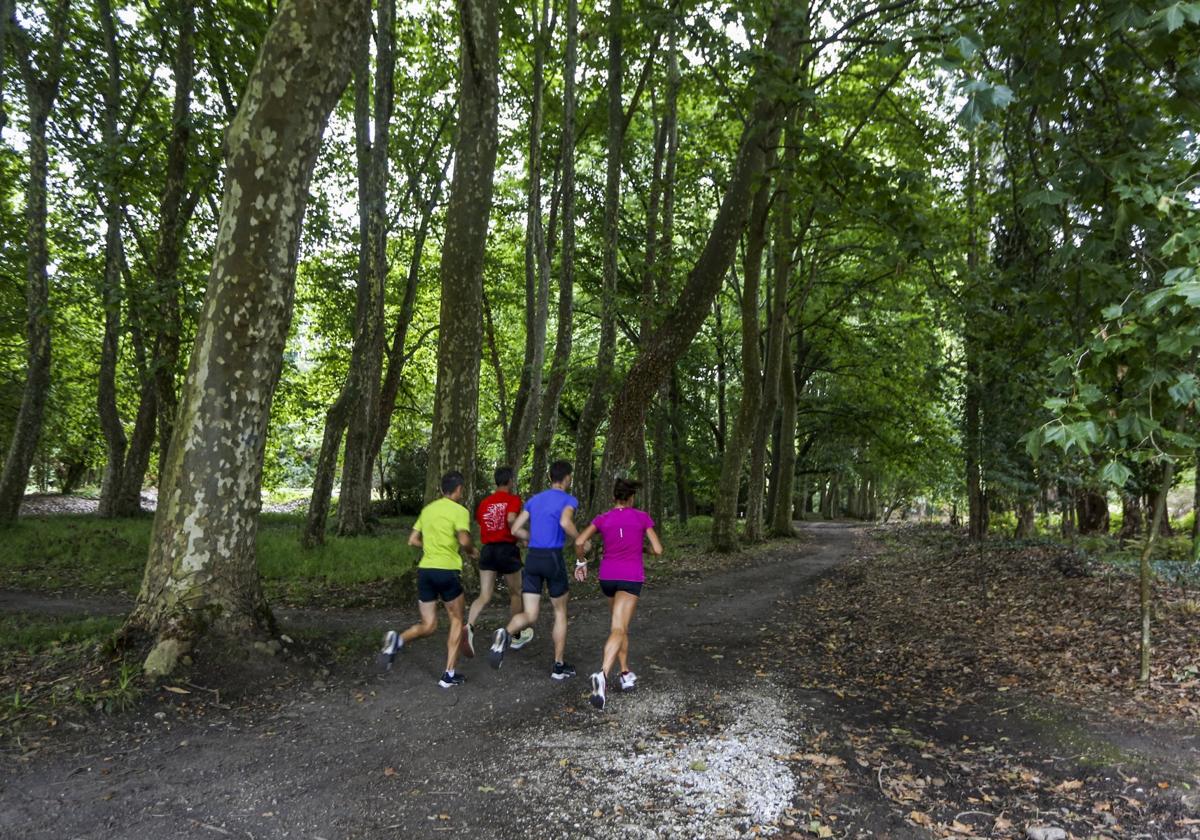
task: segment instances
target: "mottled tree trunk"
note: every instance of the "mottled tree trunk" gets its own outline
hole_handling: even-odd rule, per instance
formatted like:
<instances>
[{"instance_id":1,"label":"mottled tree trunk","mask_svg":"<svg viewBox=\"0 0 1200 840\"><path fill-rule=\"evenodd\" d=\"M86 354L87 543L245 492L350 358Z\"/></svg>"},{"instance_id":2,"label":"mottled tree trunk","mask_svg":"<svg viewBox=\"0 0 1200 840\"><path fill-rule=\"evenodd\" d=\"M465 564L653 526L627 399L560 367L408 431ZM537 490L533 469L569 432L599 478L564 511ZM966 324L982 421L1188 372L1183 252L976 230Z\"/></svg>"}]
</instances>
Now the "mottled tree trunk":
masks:
<instances>
[{"instance_id":1,"label":"mottled tree trunk","mask_svg":"<svg viewBox=\"0 0 1200 840\"><path fill-rule=\"evenodd\" d=\"M160 489L172 439L177 408L176 379L182 331L179 273L183 237L191 211L185 207L190 133L191 94L194 74L194 0L179 0L175 8L178 21L178 40L173 66L174 93L171 134L167 151L166 180L161 203L160 224L153 273L157 287L158 304L161 321L154 353L154 373L156 385Z\"/></svg>"},{"instance_id":2,"label":"mottled tree trunk","mask_svg":"<svg viewBox=\"0 0 1200 840\"><path fill-rule=\"evenodd\" d=\"M602 482L593 490L592 484L595 438L602 421L611 385L615 351L616 329L616 303L619 244L620 176L623 139L624 113L622 103L623 55L622 25L623 21L623 0L610 0L608 23L609 48L607 85L608 107L607 155L603 231L603 281L601 293L601 330L591 389L583 406L577 431L574 487L583 509L591 514L597 513L595 498L605 498L603 486L611 486L611 481ZM631 451L628 466L632 466L636 453ZM631 435L637 435L637 430L630 430Z\"/></svg>"},{"instance_id":3,"label":"mottled tree trunk","mask_svg":"<svg viewBox=\"0 0 1200 840\"><path fill-rule=\"evenodd\" d=\"M338 533L343 536L361 535L367 527L373 472L373 436L379 410L384 348L385 299L388 270L386 243L388 224L386 200L391 124L394 97L395 29L395 0L379 0L376 27L376 59L373 100L370 89L369 40L365 40L356 77L356 142L359 166L360 255L355 344L348 380L350 401L338 510Z\"/></svg>"},{"instance_id":4,"label":"mottled tree trunk","mask_svg":"<svg viewBox=\"0 0 1200 840\"><path fill-rule=\"evenodd\" d=\"M697 334L728 271L748 219L754 190L764 173L769 138L774 137L783 106L779 90L788 86L767 84L768 68L761 68L750 82L750 89L756 93L756 104L742 135L723 198L707 240L676 301L655 333L644 341L611 407L601 486L608 485L616 474L628 468L636 456L636 440L644 424L645 410L662 382L666 380ZM792 71L796 56L794 28L773 21L767 37L767 51L779 58L778 66Z\"/></svg>"},{"instance_id":5,"label":"mottled tree trunk","mask_svg":"<svg viewBox=\"0 0 1200 840\"><path fill-rule=\"evenodd\" d=\"M556 429L559 401L565 385L572 345L573 314L574 263L576 247L575 224L575 124L576 102L575 78L577 63L578 35L578 0L567 0L561 156L562 175L561 200L562 225L559 284L555 346L540 412L531 468L526 485L533 491L541 490L548 480L548 467Z\"/></svg>"},{"instance_id":6,"label":"mottled tree trunk","mask_svg":"<svg viewBox=\"0 0 1200 840\"><path fill-rule=\"evenodd\" d=\"M128 442L118 410L116 376L121 330L122 250L121 227L124 210L120 172L121 162L119 132L122 81L120 55L116 27L110 0L98 0L97 6L105 45L107 76L103 99L102 140L104 148L103 201L106 227L101 295L104 314L104 326L98 375L97 407L99 422L106 446L106 460L101 482L98 515L102 518L109 518L115 515Z\"/></svg>"},{"instance_id":7,"label":"mottled tree trunk","mask_svg":"<svg viewBox=\"0 0 1200 840\"><path fill-rule=\"evenodd\" d=\"M209 633L245 637L270 628L273 623L263 595L255 555L264 450L272 396L281 371L283 349L291 317L298 246L311 174L327 118L348 81L351 60L370 17L368 0L332 4L311 0L284 0L267 34L237 114L227 133L226 184L210 274L160 494L147 567L135 608L126 625L127 634L151 633L158 641L144 664L148 674L166 674L197 637Z\"/></svg>"},{"instance_id":8,"label":"mottled tree trunk","mask_svg":"<svg viewBox=\"0 0 1200 840\"><path fill-rule=\"evenodd\" d=\"M47 185L49 168L47 126L59 92L62 48L68 25L68 2L57 3L52 16L52 30L47 37L48 47L35 59L28 34L13 20L8 21L9 37L18 56L26 94L29 174L25 190L26 302L26 378L12 436L0 475L0 523L11 522L17 518L42 429L47 397L50 388L52 346L49 295L47 221Z\"/></svg>"},{"instance_id":9,"label":"mottled tree trunk","mask_svg":"<svg viewBox=\"0 0 1200 840\"><path fill-rule=\"evenodd\" d=\"M741 326L742 394L731 438L724 452L714 503L711 542L714 551L732 552L738 547L736 525L743 464L750 440L751 431L755 427L762 396L762 364L759 343L759 290L762 272L762 258L765 250L771 181L764 177L756 189L746 233L743 260L743 286L740 304Z\"/></svg>"},{"instance_id":10,"label":"mottled tree trunk","mask_svg":"<svg viewBox=\"0 0 1200 840\"><path fill-rule=\"evenodd\" d=\"M1024 499L1019 502L1017 509L1017 524L1014 533L1014 539L1028 539L1036 535L1035 522L1035 507L1032 500Z\"/></svg>"},{"instance_id":11,"label":"mottled tree trunk","mask_svg":"<svg viewBox=\"0 0 1200 840\"><path fill-rule=\"evenodd\" d=\"M425 496L428 501L438 497L440 476L450 469L461 469L466 479L464 499L473 499L478 417L478 394L482 339L483 260L493 193L493 177L497 148L498 82L498 17L496 0L458 0L461 39L459 113L453 178L446 216L444 242L439 272L442 292L440 306L437 374Z\"/></svg>"},{"instance_id":12,"label":"mottled tree trunk","mask_svg":"<svg viewBox=\"0 0 1200 840\"><path fill-rule=\"evenodd\" d=\"M1193 562L1200 562L1200 450L1197 450L1195 462L1195 474L1193 492L1193 520L1191 537L1193 542Z\"/></svg>"},{"instance_id":13,"label":"mottled tree trunk","mask_svg":"<svg viewBox=\"0 0 1200 840\"><path fill-rule=\"evenodd\" d=\"M542 0L539 13L536 3L532 10L534 60L532 70L532 93L529 130L528 190L526 212L525 263L525 306L526 310L524 363L513 407L512 421L505 440L506 460L520 479L524 461L538 421L543 390L543 370L548 319L550 266L542 214L542 146L544 79L544 55L548 38L550 6L549 0Z\"/></svg>"}]
</instances>

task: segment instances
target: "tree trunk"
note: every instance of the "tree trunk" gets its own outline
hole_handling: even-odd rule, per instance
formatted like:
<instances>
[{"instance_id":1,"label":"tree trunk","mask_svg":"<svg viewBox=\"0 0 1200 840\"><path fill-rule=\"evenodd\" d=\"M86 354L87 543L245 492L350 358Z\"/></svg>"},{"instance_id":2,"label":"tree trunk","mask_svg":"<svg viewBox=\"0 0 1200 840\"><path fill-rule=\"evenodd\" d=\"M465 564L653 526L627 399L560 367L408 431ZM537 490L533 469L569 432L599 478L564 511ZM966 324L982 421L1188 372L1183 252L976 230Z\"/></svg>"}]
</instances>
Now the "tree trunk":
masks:
<instances>
[{"instance_id":1,"label":"tree trunk","mask_svg":"<svg viewBox=\"0 0 1200 840\"><path fill-rule=\"evenodd\" d=\"M1139 680L1144 685L1149 684L1151 660L1152 585L1154 576L1150 561L1154 545L1159 534L1161 525L1167 514L1167 498L1174 476L1174 463L1169 461L1163 469L1161 485L1153 492L1154 498L1148 536L1139 559L1139 602L1141 623Z\"/></svg>"},{"instance_id":2,"label":"tree trunk","mask_svg":"<svg viewBox=\"0 0 1200 840\"><path fill-rule=\"evenodd\" d=\"M601 485L608 485L619 472L626 469L636 456L636 441L644 422L645 410L659 386L670 374L696 336L725 277L747 223L754 190L764 173L769 139L776 135L776 126L784 106L779 91L789 85L768 86L766 77L773 65L759 68L749 86L756 94L756 105L743 132L724 196L705 245L680 294L658 330L643 343L611 407ZM778 67L794 70L796 51L794 29L773 20L767 38L767 52L779 58Z\"/></svg>"},{"instance_id":3,"label":"tree trunk","mask_svg":"<svg viewBox=\"0 0 1200 840\"><path fill-rule=\"evenodd\" d=\"M124 210L120 172L121 164L119 126L122 81L119 44L110 0L98 0L97 4L106 50L107 77L103 100L102 131L105 158L102 176L104 213L106 226L102 294L104 329L98 376L97 408L99 421L106 446L106 461L101 482L98 515L101 519L115 516L128 443L117 406L116 371L120 346L121 324L122 245L121 227Z\"/></svg>"},{"instance_id":4,"label":"tree trunk","mask_svg":"<svg viewBox=\"0 0 1200 840\"><path fill-rule=\"evenodd\" d=\"M755 192L746 233L743 260L743 286L740 305L741 326L742 395L731 438L724 452L714 503L711 537L713 550L724 552L735 551L738 545L736 527L742 471L751 431L755 427L762 397L762 365L759 347L759 290L762 272L762 257L765 249L771 180L764 177Z\"/></svg>"},{"instance_id":5,"label":"tree trunk","mask_svg":"<svg viewBox=\"0 0 1200 840\"><path fill-rule=\"evenodd\" d=\"M972 314L968 311L966 318L965 340L966 368L964 406L964 443L968 509L968 536L971 541L983 541L987 531L987 515L982 483L982 381L980 340L975 334ZM968 242L967 260L969 273L974 283L979 263L979 249L975 218L977 175L978 166L976 145L972 136L969 146L969 163L967 188Z\"/></svg>"},{"instance_id":6,"label":"tree trunk","mask_svg":"<svg viewBox=\"0 0 1200 840\"><path fill-rule=\"evenodd\" d=\"M773 503L770 509L770 535L777 537L795 537L793 491L795 486L797 398L796 378L791 349L790 317L785 328L781 366L779 436L775 459L777 468L773 472ZM867 498L870 482L864 478L858 513L864 519L867 515Z\"/></svg>"},{"instance_id":7,"label":"tree trunk","mask_svg":"<svg viewBox=\"0 0 1200 840\"><path fill-rule=\"evenodd\" d=\"M161 319L153 360L156 386L160 490L177 412L176 373L179 358L182 329L180 302L179 268L183 237L191 211L185 208L190 132L191 93L194 74L194 0L178 0L175 10L178 20L178 40L173 66L174 93L171 134L167 150L166 179L161 203L160 222L153 274L157 287L158 307Z\"/></svg>"},{"instance_id":8,"label":"tree trunk","mask_svg":"<svg viewBox=\"0 0 1200 840\"><path fill-rule=\"evenodd\" d=\"M210 274L161 489L147 567L135 608L126 625L126 635L152 634L157 642L144 664L149 675L167 674L197 637L211 633L244 638L271 628L273 621L262 592L255 554L264 450L271 400L282 368L282 352L290 323L298 245L312 171L327 118L348 82L351 60L370 17L369 2L324 3L317 0L284 0L265 38L236 117L226 135L225 191Z\"/></svg>"},{"instance_id":9,"label":"tree trunk","mask_svg":"<svg viewBox=\"0 0 1200 840\"><path fill-rule=\"evenodd\" d=\"M535 4L532 11L534 58L532 73L532 95L529 132L529 184L526 209L525 278L526 329L524 362L513 409L512 421L505 441L506 459L519 479L525 458L539 418L542 395L549 298L549 281L550 267L542 215L542 146L544 78L544 54L548 37L550 5L549 0L542 0L540 14Z\"/></svg>"},{"instance_id":10,"label":"tree trunk","mask_svg":"<svg viewBox=\"0 0 1200 840\"><path fill-rule=\"evenodd\" d=\"M425 490L426 501L438 497L440 476L451 469L461 470L465 477L464 499L473 500L478 418L478 392L482 339L483 262L492 198L497 142L498 86L498 17L496 0L458 0L461 36L459 114L453 178L445 223L444 246L439 271L441 284L440 329L432 430Z\"/></svg>"},{"instance_id":11,"label":"tree trunk","mask_svg":"<svg viewBox=\"0 0 1200 840\"><path fill-rule=\"evenodd\" d=\"M556 429L559 402L566 380L572 344L574 267L576 246L575 223L575 124L576 102L575 80L578 43L578 0L567 0L561 159L562 171L562 234L557 324L554 352L542 402L533 456L533 463L527 483L532 491L543 489L548 478L548 466Z\"/></svg>"},{"instance_id":12,"label":"tree trunk","mask_svg":"<svg viewBox=\"0 0 1200 840\"><path fill-rule=\"evenodd\" d=\"M676 491L677 517L680 523L686 526L690 513L690 490L683 448L682 421L680 416L681 398L678 378L671 376L668 388L668 396L670 408L670 430L674 477Z\"/></svg>"},{"instance_id":13,"label":"tree trunk","mask_svg":"<svg viewBox=\"0 0 1200 840\"><path fill-rule=\"evenodd\" d=\"M1118 540L1125 541L1136 538L1143 530L1145 523L1145 518L1141 495L1136 492L1127 492L1123 491L1121 495L1122 503L1122 524L1118 534Z\"/></svg>"},{"instance_id":14,"label":"tree trunk","mask_svg":"<svg viewBox=\"0 0 1200 840\"><path fill-rule=\"evenodd\" d=\"M9 35L18 54L27 99L29 176L25 191L26 299L26 378L12 436L0 476L0 523L16 521L42 430L47 396L50 388L52 344L49 294L47 224L47 186L49 166L47 139L47 125L58 95L62 71L61 54L68 24L68 2L58 2L53 14L52 31L47 37L49 48L34 61L28 36L13 19L8 22Z\"/></svg>"},{"instance_id":15,"label":"tree trunk","mask_svg":"<svg viewBox=\"0 0 1200 840\"><path fill-rule=\"evenodd\" d=\"M1035 521L1035 508L1032 500L1024 499L1019 502L1017 510L1017 523L1014 534L1014 538L1019 539L1027 539L1036 536Z\"/></svg>"},{"instance_id":16,"label":"tree trunk","mask_svg":"<svg viewBox=\"0 0 1200 840\"><path fill-rule=\"evenodd\" d=\"M787 269L785 260L779 257L781 245L777 234L772 279L772 296L768 324L766 357L763 378L762 409L757 416L750 453L750 473L748 478L745 535L748 542L760 542L764 537L765 501L765 473L768 441L775 424L780 403L780 388L784 346L787 340L787 301L790 284L790 273ZM776 216L776 225L780 224L784 211L782 206ZM785 200L787 193L785 188L781 193L782 203L791 204Z\"/></svg>"},{"instance_id":17,"label":"tree trunk","mask_svg":"<svg viewBox=\"0 0 1200 840\"><path fill-rule=\"evenodd\" d=\"M1109 523L1109 515L1106 495L1102 492L1090 491L1081 492L1076 501L1076 507L1079 534L1094 534L1107 532Z\"/></svg>"},{"instance_id":18,"label":"tree trunk","mask_svg":"<svg viewBox=\"0 0 1200 840\"><path fill-rule=\"evenodd\" d=\"M1200 563L1200 450L1197 450L1195 468L1195 473L1193 493L1193 520L1191 537L1193 542L1193 563Z\"/></svg>"},{"instance_id":19,"label":"tree trunk","mask_svg":"<svg viewBox=\"0 0 1200 840\"><path fill-rule=\"evenodd\" d=\"M384 344L385 299L388 273L387 252L387 189L394 74L395 0L379 0L376 30L376 61L373 103L370 88L369 39L365 37L356 77L355 117L359 175L360 255L355 344L348 379L353 379L338 509L338 534L351 537L366 531L373 474L373 436L379 413Z\"/></svg>"},{"instance_id":20,"label":"tree trunk","mask_svg":"<svg viewBox=\"0 0 1200 840\"><path fill-rule=\"evenodd\" d=\"M597 513L594 497L605 498L603 486L611 486L611 481L602 482L593 493L592 480L595 438L603 417L612 379L612 369L615 357L616 317L615 313L618 272L620 179L624 118L622 103L623 53L622 29L623 19L623 0L610 0L608 23L609 46L607 87L608 103L607 157L603 231L603 282L601 296L601 330L592 386L583 407L577 431L574 487L583 509L590 514ZM631 439L630 467L636 455L636 443ZM638 430L629 430L634 439L639 435Z\"/></svg>"}]
</instances>

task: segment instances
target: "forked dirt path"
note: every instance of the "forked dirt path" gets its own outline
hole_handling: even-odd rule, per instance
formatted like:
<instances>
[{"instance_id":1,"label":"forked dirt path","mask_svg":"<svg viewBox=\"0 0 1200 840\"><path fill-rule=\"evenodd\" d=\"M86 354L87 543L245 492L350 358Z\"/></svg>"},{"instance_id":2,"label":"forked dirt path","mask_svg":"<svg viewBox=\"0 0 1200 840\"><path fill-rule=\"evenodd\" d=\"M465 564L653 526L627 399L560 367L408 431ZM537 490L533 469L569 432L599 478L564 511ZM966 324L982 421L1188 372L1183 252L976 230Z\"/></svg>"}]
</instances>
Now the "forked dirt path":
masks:
<instances>
[{"instance_id":1,"label":"forked dirt path","mask_svg":"<svg viewBox=\"0 0 1200 840\"><path fill-rule=\"evenodd\" d=\"M854 555L861 530L841 523L808 523L803 540L763 555L754 565L694 583L647 588L632 629L631 656L640 681L636 693L614 696L603 714L589 707L587 673L595 667L607 629L606 605L597 597L574 603L567 651L580 676L563 684L550 680L549 615L541 619L538 639L493 671L482 656L465 664L466 686L449 692L437 688L445 632L402 653L393 672L381 676L371 672L372 649L355 666L314 684L282 690L261 686L277 705L265 713L218 706L198 715L185 705L164 702L66 740L52 751L7 760L0 786L0 838L371 838L744 837L764 830L809 837L929 837L876 782L875 767L860 766L834 743L847 731L846 711L833 697L792 685L769 662L788 653L764 648L770 624L788 620L787 603L825 571ZM397 611L397 624L411 620L416 611L407 605ZM501 618L498 602L481 622L489 625ZM822 775L824 759L841 775L834 780Z\"/></svg>"}]
</instances>

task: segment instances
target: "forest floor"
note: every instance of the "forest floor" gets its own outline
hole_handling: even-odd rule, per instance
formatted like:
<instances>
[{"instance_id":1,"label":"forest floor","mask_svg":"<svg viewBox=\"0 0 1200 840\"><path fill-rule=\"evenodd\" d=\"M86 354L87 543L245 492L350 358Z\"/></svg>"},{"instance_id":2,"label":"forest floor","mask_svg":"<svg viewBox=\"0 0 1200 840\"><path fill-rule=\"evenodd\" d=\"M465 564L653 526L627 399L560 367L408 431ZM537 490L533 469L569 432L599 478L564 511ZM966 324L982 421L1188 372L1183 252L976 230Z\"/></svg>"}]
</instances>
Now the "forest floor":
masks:
<instances>
[{"instance_id":1,"label":"forest floor","mask_svg":"<svg viewBox=\"0 0 1200 840\"><path fill-rule=\"evenodd\" d=\"M127 712L70 716L6 739L0 783L0 837L436 838L465 831L470 837L1042 837L1200 837L1200 766L1194 613L1183 596L1166 591L1158 625L1161 662L1150 687L1140 691L1130 677L1136 625L1128 580L1097 575L1051 547L1002 543L977 551L948 530L932 528L869 529L842 523L805 523L801 537L647 588L630 637L639 691L614 695L602 714L587 704L588 678L607 630L604 600L591 593L573 601L568 653L581 675L562 684L549 680L548 616L534 641L493 672L482 657L465 663L466 686L449 692L437 688L445 636L413 644L386 675L371 666L385 622L412 620L412 608L279 611L282 631L297 640L289 654L224 659L200 650L194 670L135 699ZM0 612L87 611L115 620L127 600L8 592L0 596ZM489 626L500 618L499 601L483 617Z\"/></svg>"}]
</instances>

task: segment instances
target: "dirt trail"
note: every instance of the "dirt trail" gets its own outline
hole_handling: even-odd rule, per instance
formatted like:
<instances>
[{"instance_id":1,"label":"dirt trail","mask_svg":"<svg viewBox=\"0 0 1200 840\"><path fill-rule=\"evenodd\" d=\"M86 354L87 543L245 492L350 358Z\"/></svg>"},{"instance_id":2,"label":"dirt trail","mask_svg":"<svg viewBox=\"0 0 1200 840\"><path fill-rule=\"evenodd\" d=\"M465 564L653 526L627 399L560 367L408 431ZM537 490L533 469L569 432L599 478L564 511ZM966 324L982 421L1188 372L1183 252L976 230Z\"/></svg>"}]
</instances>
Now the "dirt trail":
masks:
<instances>
[{"instance_id":1,"label":"dirt trail","mask_svg":"<svg viewBox=\"0 0 1200 840\"><path fill-rule=\"evenodd\" d=\"M647 587L631 636L631 660L640 677L638 692L611 697L609 710L601 714L589 707L587 673L595 667L608 623L603 599L586 597L573 605L568 654L581 676L561 684L550 680L549 615L542 616L535 641L493 672L482 657L465 663L466 687L448 693L435 686L442 662L444 632L403 652L389 675L373 674L370 649L352 669L301 687L263 686L262 694L279 704L265 713L211 707L201 716L164 693L168 701L71 738L50 752L9 760L0 786L0 837L47 838L441 838L451 834L476 838L747 837L766 825L807 836L908 838L933 836L905 820L910 807L885 792L884 764L858 763L849 743L866 727L923 729L919 721L848 706L836 697L790 683L785 668L774 668L790 651L769 647L770 626L791 618L787 604L824 572L856 554L863 531L840 523L808 523L804 540L765 554L752 565L695 583ZM1007 717L1003 724L1033 752L1052 757L1060 744L1028 725ZM363 611L328 626L383 630L382 615ZM951 727L923 737L961 739L959 728ZM991 720L984 713L961 724L981 729ZM499 603L482 617L485 626L500 619ZM413 619L415 608L397 609L397 623Z\"/></svg>"}]
</instances>

